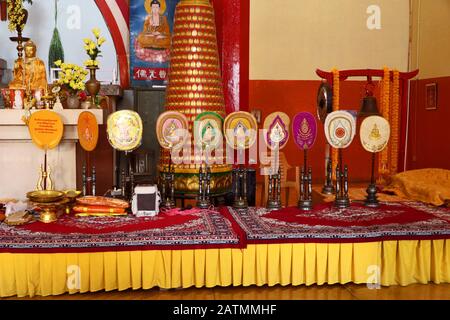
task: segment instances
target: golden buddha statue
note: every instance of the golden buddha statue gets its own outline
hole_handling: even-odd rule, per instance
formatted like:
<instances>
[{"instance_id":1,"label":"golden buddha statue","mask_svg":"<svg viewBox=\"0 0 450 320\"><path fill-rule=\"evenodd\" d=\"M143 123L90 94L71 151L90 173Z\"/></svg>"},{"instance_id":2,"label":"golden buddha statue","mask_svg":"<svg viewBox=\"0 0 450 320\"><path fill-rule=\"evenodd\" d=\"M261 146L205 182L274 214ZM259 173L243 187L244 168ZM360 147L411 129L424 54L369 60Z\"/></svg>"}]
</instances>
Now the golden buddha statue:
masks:
<instances>
[{"instance_id":1,"label":"golden buddha statue","mask_svg":"<svg viewBox=\"0 0 450 320\"><path fill-rule=\"evenodd\" d=\"M47 92L47 82L46 69L45 65L43 61L36 57L36 45L31 41L26 42L24 46L25 56L24 60L20 58L16 60L14 65L13 76L13 80L10 82L9 87L11 89L22 89L26 90L28 94L31 94L31 91L35 90L40 89L44 90L44 93Z\"/></svg>"},{"instance_id":2,"label":"golden buddha statue","mask_svg":"<svg viewBox=\"0 0 450 320\"><path fill-rule=\"evenodd\" d=\"M139 35L137 39L138 43L141 48L162 50L166 49L170 49L171 41L171 37L169 23L167 18L164 14L166 5L165 0L146 0L145 7L149 15L145 18L143 30Z\"/></svg>"}]
</instances>

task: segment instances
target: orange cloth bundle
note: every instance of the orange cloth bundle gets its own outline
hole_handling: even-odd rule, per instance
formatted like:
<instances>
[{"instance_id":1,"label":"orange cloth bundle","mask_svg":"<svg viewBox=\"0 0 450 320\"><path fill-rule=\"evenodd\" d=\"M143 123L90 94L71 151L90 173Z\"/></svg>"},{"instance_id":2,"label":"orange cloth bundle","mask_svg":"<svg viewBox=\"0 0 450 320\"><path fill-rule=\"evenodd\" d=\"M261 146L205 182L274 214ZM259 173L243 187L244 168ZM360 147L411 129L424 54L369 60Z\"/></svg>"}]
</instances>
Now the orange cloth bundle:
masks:
<instances>
[{"instance_id":1,"label":"orange cloth bundle","mask_svg":"<svg viewBox=\"0 0 450 320\"><path fill-rule=\"evenodd\" d=\"M87 206L77 205L73 207L73 211L77 213L125 213L125 209L123 208L119 208L100 206Z\"/></svg>"},{"instance_id":2,"label":"orange cloth bundle","mask_svg":"<svg viewBox=\"0 0 450 320\"><path fill-rule=\"evenodd\" d=\"M450 205L450 170L431 168L423 169L407 171L392 176L389 185L383 188L383 192L392 192L399 196L415 201L419 201L437 206L446 205Z\"/></svg>"},{"instance_id":3,"label":"orange cloth bundle","mask_svg":"<svg viewBox=\"0 0 450 320\"><path fill-rule=\"evenodd\" d=\"M87 196L76 199L77 203L78 204L84 206L90 206L88 207L97 206L113 208L120 208L125 209L129 207L129 203L126 201L118 199L104 197L96 196Z\"/></svg>"}]
</instances>

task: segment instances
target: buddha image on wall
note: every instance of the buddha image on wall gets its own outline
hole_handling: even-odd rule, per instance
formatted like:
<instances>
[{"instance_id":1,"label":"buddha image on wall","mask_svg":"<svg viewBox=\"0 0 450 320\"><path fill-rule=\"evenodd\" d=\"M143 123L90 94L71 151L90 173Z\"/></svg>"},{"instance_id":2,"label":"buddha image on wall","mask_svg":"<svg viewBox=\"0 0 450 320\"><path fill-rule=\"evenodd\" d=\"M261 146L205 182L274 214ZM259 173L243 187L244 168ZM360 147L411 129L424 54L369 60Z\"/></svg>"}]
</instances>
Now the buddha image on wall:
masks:
<instances>
[{"instance_id":1,"label":"buddha image on wall","mask_svg":"<svg viewBox=\"0 0 450 320\"><path fill-rule=\"evenodd\" d=\"M163 63L169 60L171 41L171 35L169 23L167 16L165 15L166 11L166 0L146 0L144 3L144 7L148 14L145 18L143 25L142 31L136 38L134 47L137 58L144 61L149 62Z\"/></svg>"}]
</instances>

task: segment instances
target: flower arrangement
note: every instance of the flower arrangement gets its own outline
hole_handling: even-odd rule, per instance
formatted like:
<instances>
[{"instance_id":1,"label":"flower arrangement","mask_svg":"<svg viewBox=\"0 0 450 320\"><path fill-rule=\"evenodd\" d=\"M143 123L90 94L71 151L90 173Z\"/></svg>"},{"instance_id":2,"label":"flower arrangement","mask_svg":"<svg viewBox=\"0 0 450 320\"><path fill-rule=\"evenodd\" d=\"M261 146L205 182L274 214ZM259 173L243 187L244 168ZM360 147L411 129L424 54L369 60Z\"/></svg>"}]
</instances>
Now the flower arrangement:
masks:
<instances>
[{"instance_id":1,"label":"flower arrangement","mask_svg":"<svg viewBox=\"0 0 450 320\"><path fill-rule=\"evenodd\" d=\"M27 12L26 11L23 7L23 0L8 0L7 3L7 7L9 24L8 27L10 31L16 31L16 30L21 32L24 29L26 21L27 16ZM25 0L27 3L32 4L32 0Z\"/></svg>"},{"instance_id":2,"label":"flower arrangement","mask_svg":"<svg viewBox=\"0 0 450 320\"><path fill-rule=\"evenodd\" d=\"M83 63L87 67L98 67L98 63L97 58L102 56L101 55L101 51L100 49L102 45L106 42L106 39L100 35L101 31L97 28L93 28L92 32L94 35L95 39L93 40L89 38L85 38L84 41L84 48L86 52L90 58Z\"/></svg>"},{"instance_id":3,"label":"flower arrangement","mask_svg":"<svg viewBox=\"0 0 450 320\"><path fill-rule=\"evenodd\" d=\"M337 112L340 108L340 72L337 68L333 68L332 70L333 76L333 105L332 110ZM332 168L332 174L333 180L336 180L336 168L338 164L338 149L334 148L333 149L331 154Z\"/></svg>"},{"instance_id":4,"label":"flower arrangement","mask_svg":"<svg viewBox=\"0 0 450 320\"><path fill-rule=\"evenodd\" d=\"M54 63L57 67L61 68L59 75L58 84L64 86L68 89L73 93L80 91L85 90L85 84L84 82L88 73L85 69L77 65L69 63L63 63L60 59Z\"/></svg>"},{"instance_id":5,"label":"flower arrangement","mask_svg":"<svg viewBox=\"0 0 450 320\"><path fill-rule=\"evenodd\" d=\"M87 95L85 91L81 91L79 94L79 98L81 102L87 101Z\"/></svg>"}]
</instances>

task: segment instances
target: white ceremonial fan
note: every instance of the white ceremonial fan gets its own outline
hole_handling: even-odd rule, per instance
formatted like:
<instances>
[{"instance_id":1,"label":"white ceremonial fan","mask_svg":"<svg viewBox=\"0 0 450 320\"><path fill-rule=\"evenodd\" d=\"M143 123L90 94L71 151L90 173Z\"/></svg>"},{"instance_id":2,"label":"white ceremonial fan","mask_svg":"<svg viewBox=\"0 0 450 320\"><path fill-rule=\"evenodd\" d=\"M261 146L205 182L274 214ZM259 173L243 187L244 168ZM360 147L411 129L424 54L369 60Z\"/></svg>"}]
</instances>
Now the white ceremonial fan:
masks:
<instances>
[{"instance_id":1,"label":"white ceremonial fan","mask_svg":"<svg viewBox=\"0 0 450 320\"><path fill-rule=\"evenodd\" d=\"M333 148L342 149L349 147L353 140L356 134L356 121L352 114L346 111L336 111L329 114L326 119L324 127L325 129L325 135L328 142Z\"/></svg>"},{"instance_id":2,"label":"white ceremonial fan","mask_svg":"<svg viewBox=\"0 0 450 320\"><path fill-rule=\"evenodd\" d=\"M363 121L361 125L360 132L360 137L361 143L365 150L369 152L375 153L380 152L385 149L389 141L390 137L390 125L388 121L384 118L379 116L370 116Z\"/></svg>"}]
</instances>

